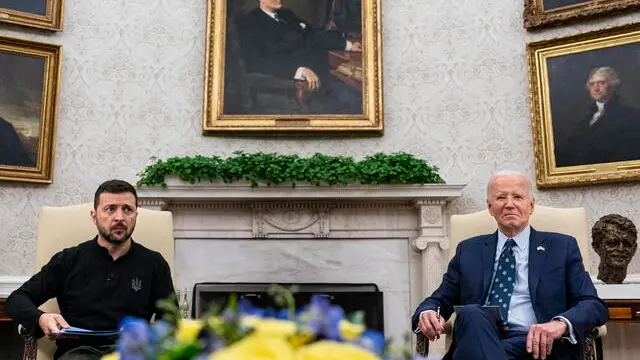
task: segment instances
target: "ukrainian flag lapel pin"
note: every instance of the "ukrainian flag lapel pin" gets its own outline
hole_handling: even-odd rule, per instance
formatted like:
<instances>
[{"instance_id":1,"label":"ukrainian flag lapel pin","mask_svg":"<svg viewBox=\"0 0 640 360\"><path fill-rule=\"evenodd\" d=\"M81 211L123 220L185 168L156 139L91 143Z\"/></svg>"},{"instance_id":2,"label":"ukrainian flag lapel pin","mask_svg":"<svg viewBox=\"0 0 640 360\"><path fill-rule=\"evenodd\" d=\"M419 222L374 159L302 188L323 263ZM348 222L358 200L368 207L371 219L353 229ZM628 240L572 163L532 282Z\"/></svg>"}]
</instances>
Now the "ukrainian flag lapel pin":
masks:
<instances>
[{"instance_id":1,"label":"ukrainian flag lapel pin","mask_svg":"<svg viewBox=\"0 0 640 360\"><path fill-rule=\"evenodd\" d=\"M546 250L545 247L541 246L538 246L536 250L539 251L544 251Z\"/></svg>"}]
</instances>

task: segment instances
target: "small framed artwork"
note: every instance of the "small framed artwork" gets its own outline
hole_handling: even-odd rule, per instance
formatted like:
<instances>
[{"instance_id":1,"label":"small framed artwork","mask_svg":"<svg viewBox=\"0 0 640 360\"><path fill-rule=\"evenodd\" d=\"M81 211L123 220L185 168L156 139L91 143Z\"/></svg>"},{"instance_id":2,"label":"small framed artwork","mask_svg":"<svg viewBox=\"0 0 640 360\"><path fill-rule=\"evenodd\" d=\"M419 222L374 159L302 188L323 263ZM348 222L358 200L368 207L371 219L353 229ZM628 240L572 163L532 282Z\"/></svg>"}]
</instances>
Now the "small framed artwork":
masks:
<instances>
[{"instance_id":1,"label":"small framed artwork","mask_svg":"<svg viewBox=\"0 0 640 360\"><path fill-rule=\"evenodd\" d=\"M0 22L4 22L9 23L27 26L56 31L62 31L63 27L63 4L64 0L0 0Z\"/></svg>"},{"instance_id":2,"label":"small framed artwork","mask_svg":"<svg viewBox=\"0 0 640 360\"><path fill-rule=\"evenodd\" d=\"M52 183L52 178L55 142L55 134L61 63L61 46L0 36L0 180L45 183Z\"/></svg>"},{"instance_id":3,"label":"small framed artwork","mask_svg":"<svg viewBox=\"0 0 640 360\"><path fill-rule=\"evenodd\" d=\"M531 43L527 45L535 160L538 187L542 188L640 180L640 77L640 24L631 24L567 37Z\"/></svg>"},{"instance_id":4,"label":"small framed artwork","mask_svg":"<svg viewBox=\"0 0 640 360\"><path fill-rule=\"evenodd\" d=\"M207 134L228 133L367 133L381 134L383 128L380 0L208 0L208 11L203 132Z\"/></svg>"},{"instance_id":5,"label":"small framed artwork","mask_svg":"<svg viewBox=\"0 0 640 360\"><path fill-rule=\"evenodd\" d=\"M524 27L528 30L532 30L548 26L559 25L566 23L578 21L582 19L592 18L607 14L609 15L621 12L640 8L640 0L525 0L524 21Z\"/></svg>"}]
</instances>

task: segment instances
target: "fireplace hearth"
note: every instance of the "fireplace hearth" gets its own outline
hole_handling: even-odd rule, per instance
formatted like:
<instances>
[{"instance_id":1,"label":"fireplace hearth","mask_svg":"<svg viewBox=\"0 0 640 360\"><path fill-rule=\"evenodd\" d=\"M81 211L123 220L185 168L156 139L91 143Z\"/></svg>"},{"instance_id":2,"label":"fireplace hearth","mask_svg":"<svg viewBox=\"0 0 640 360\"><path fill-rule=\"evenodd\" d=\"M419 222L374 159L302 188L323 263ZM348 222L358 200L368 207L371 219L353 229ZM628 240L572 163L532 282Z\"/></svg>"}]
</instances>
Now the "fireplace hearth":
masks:
<instances>
[{"instance_id":1,"label":"fireplace hearth","mask_svg":"<svg viewBox=\"0 0 640 360\"><path fill-rule=\"evenodd\" d=\"M297 310L308 303L314 294L326 296L330 299L332 304L342 307L347 315L356 311L362 310L365 314L365 323L368 329L384 332L383 294L375 284L339 284L307 283L303 284L277 284L285 287L296 286L298 290L293 294ZM191 317L198 318L213 304L226 306L229 299L232 294L250 301L255 307L281 309L268 294L267 289L272 284L264 283L210 283L196 283L193 289Z\"/></svg>"}]
</instances>

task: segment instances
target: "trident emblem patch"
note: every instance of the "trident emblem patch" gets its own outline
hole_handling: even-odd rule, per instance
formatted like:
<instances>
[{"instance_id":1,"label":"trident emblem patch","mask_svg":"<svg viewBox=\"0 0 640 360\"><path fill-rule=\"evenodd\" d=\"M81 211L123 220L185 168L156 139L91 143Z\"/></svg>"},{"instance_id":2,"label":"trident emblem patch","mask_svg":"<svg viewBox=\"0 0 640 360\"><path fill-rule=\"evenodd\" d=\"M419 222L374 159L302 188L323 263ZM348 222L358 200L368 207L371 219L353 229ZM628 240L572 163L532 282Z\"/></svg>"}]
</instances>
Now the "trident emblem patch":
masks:
<instances>
[{"instance_id":1,"label":"trident emblem patch","mask_svg":"<svg viewBox=\"0 0 640 360\"><path fill-rule=\"evenodd\" d=\"M132 279L131 284L131 288L136 292L140 291L142 288L142 280L136 277L137 278Z\"/></svg>"}]
</instances>

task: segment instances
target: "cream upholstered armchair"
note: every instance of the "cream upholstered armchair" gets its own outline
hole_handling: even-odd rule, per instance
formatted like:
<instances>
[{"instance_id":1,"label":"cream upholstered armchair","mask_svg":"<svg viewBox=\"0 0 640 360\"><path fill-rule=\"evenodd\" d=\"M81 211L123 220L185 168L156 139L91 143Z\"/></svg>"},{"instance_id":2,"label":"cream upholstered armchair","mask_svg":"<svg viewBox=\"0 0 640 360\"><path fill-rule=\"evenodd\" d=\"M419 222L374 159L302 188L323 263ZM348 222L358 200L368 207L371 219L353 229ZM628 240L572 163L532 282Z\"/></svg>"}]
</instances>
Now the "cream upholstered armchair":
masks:
<instances>
[{"instance_id":1,"label":"cream upholstered armchair","mask_svg":"<svg viewBox=\"0 0 640 360\"><path fill-rule=\"evenodd\" d=\"M90 217L90 211L93 207L93 203L85 203L76 205L60 207L42 207L39 215L36 245L35 272L39 271L42 266L49 262L52 256L65 248L74 246L93 237L97 234L97 230ZM157 211L139 208L136 227L132 236L135 241L153 250L160 252L168 263L173 277L174 250L173 227L172 213L167 211ZM28 335L25 339L25 348L23 360L51 360L55 351L55 343L45 337L36 341ZM58 305L56 299L51 299L39 308L46 312L59 312Z\"/></svg>"},{"instance_id":2,"label":"cream upholstered armchair","mask_svg":"<svg viewBox=\"0 0 640 360\"><path fill-rule=\"evenodd\" d=\"M589 242L586 212L584 208L557 208L537 205L530 219L531 226L537 230L542 231L563 233L576 238L587 272L589 268ZM463 215L452 215L450 221L450 229L449 233L450 243L448 258L450 261L455 254L458 243L473 236L495 232L497 228L495 219L486 210L477 212ZM606 326L602 326L593 330L584 345L584 360L599 360L603 357L600 337L606 335ZM422 334L418 334L417 345L417 352L424 354L428 351L428 340ZM451 342L454 314L445 326L446 338L446 348L448 349Z\"/></svg>"}]
</instances>

